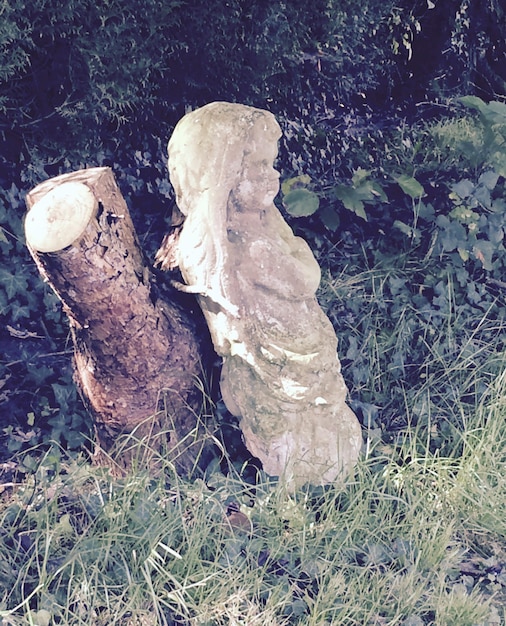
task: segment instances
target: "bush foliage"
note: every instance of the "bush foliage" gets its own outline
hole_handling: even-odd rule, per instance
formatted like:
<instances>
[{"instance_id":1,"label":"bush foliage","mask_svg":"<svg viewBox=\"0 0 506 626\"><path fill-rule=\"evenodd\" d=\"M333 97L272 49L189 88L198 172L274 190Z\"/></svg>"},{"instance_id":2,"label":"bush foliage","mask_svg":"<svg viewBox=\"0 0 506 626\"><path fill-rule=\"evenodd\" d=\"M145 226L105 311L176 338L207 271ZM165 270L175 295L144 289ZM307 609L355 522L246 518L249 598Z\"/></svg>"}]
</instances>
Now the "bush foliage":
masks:
<instances>
[{"instance_id":1,"label":"bush foliage","mask_svg":"<svg viewBox=\"0 0 506 626\"><path fill-rule=\"evenodd\" d=\"M504 11L496 2L479 7L475 0L452 1L453 15L443 2L418 2L318 0L309 4L300 0L267 2L237 0L216 2L177 0L163 2L114 0L110 2L37 0L29 3L18 0L3 2L0 24L0 112L3 118L0 128L15 149L38 147L58 158L79 139L80 146L120 140L119 126L127 127L130 135L145 131L158 132L174 123L186 107L217 99L240 100L295 117L322 116L340 106L363 101L385 102L390 95L414 89L416 84L432 95L446 93L456 80L464 91L480 76L481 83L490 81L489 93L504 83L500 61L505 42L490 24L504 23ZM437 77L442 64L449 65L451 75L444 82ZM463 80L462 67L470 68ZM429 51L434 60L427 64Z\"/></svg>"}]
</instances>

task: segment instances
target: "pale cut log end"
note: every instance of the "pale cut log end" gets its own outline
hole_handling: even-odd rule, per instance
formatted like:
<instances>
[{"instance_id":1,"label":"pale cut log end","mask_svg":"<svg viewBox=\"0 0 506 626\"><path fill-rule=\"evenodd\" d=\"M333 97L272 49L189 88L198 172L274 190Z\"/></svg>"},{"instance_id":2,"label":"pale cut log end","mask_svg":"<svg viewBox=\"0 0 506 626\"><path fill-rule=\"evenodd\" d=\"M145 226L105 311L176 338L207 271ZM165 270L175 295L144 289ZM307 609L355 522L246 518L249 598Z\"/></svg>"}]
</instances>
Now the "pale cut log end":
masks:
<instances>
[{"instance_id":1,"label":"pale cut log end","mask_svg":"<svg viewBox=\"0 0 506 626\"><path fill-rule=\"evenodd\" d=\"M34 251L43 253L60 251L75 242L83 233L91 220L97 212L98 203L93 193L88 186L79 182L66 182L54 188L32 206L25 218L25 234L27 243Z\"/></svg>"}]
</instances>

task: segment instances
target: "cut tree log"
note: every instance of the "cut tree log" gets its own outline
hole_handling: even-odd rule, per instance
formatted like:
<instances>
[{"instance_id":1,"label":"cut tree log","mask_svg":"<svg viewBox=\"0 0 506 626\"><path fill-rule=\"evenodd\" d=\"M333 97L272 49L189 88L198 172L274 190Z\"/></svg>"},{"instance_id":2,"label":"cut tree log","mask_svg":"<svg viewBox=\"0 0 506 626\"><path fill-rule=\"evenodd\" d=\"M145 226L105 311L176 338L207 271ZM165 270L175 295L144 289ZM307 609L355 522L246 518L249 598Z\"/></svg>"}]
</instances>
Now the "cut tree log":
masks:
<instances>
[{"instance_id":1,"label":"cut tree log","mask_svg":"<svg viewBox=\"0 0 506 626\"><path fill-rule=\"evenodd\" d=\"M194 322L181 307L155 294L153 276L142 254L127 207L109 167L100 167L78 171L50 179L31 190L26 199L28 210L25 222L27 244L40 272L61 300L70 322L75 351L76 380L93 418L97 445L94 456L96 463L110 465L119 473L134 463L154 466L161 453L173 460L179 472L190 472L210 446L208 432L201 419L203 367L203 347ZM142 440L144 453L139 460L139 446L132 445L134 440Z\"/></svg>"}]
</instances>

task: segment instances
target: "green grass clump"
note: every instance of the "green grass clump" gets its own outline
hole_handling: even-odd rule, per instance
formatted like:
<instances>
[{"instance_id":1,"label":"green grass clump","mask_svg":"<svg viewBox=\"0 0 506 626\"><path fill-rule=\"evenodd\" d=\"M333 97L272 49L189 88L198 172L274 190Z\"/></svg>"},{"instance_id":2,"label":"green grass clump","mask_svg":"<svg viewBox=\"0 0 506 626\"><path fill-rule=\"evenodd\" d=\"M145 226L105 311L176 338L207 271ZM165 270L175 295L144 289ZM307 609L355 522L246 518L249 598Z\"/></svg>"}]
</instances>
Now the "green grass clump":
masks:
<instances>
[{"instance_id":1,"label":"green grass clump","mask_svg":"<svg viewBox=\"0 0 506 626\"><path fill-rule=\"evenodd\" d=\"M216 473L203 480L190 481L178 478L168 463L158 479L139 472L117 481L83 461L67 461L58 467L45 457L30 479L3 491L0 506L0 613L3 625L38 624L97 625L249 625L262 624L320 626L347 624L468 626L504 623L504 583L499 577L506 553L506 480L503 473L506 454L506 376L501 376L464 433L459 455L443 456L438 452L420 454L415 432L399 446L372 446L344 487L310 488L289 495L279 485L266 480L253 487L236 477Z\"/></svg>"}]
</instances>

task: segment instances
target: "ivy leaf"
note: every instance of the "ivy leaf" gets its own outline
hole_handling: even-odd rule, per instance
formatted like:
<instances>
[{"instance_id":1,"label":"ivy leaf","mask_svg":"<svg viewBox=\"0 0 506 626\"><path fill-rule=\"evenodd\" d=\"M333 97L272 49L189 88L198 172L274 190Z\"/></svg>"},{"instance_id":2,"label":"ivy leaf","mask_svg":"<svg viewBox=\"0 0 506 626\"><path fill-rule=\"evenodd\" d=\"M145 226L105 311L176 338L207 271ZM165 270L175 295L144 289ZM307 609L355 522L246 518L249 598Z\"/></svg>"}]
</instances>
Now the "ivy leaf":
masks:
<instances>
[{"instance_id":1,"label":"ivy leaf","mask_svg":"<svg viewBox=\"0 0 506 626\"><path fill-rule=\"evenodd\" d=\"M35 388L39 387L51 377L54 373L54 369L42 364L38 364L38 366L30 368L29 373L29 379L33 384Z\"/></svg>"},{"instance_id":2,"label":"ivy leaf","mask_svg":"<svg viewBox=\"0 0 506 626\"><path fill-rule=\"evenodd\" d=\"M20 305L16 300L10 304L12 319L13 322L18 322L21 318L25 318L29 319L31 315L31 312L28 306L24 305Z\"/></svg>"},{"instance_id":3,"label":"ivy leaf","mask_svg":"<svg viewBox=\"0 0 506 626\"><path fill-rule=\"evenodd\" d=\"M28 282L26 278L19 274L12 273L6 269L0 267L0 285L4 288L10 301L17 295L22 294L28 289Z\"/></svg>"},{"instance_id":4,"label":"ivy leaf","mask_svg":"<svg viewBox=\"0 0 506 626\"><path fill-rule=\"evenodd\" d=\"M402 175L395 179L403 191L413 199L421 198L425 193L423 186L414 178L406 175Z\"/></svg>"}]
</instances>

